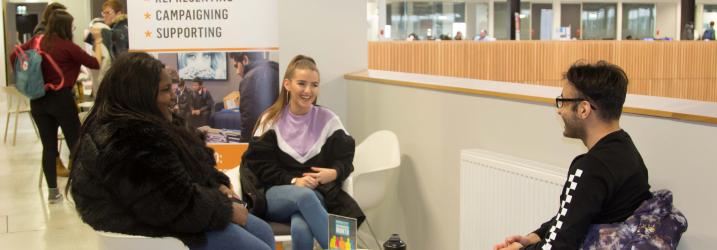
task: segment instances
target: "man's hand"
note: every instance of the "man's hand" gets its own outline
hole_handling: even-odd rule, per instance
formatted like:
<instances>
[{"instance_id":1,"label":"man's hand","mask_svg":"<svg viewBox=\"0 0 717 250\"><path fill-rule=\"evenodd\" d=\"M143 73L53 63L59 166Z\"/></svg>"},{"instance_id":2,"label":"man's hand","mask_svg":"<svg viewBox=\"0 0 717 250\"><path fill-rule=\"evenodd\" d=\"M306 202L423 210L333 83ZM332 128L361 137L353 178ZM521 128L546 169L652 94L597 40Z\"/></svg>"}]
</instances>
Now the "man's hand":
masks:
<instances>
[{"instance_id":1,"label":"man's hand","mask_svg":"<svg viewBox=\"0 0 717 250\"><path fill-rule=\"evenodd\" d=\"M319 183L314 177L305 175L305 176L300 178L296 178L296 182L294 184L295 186L302 187L306 187L311 189L315 189L318 185Z\"/></svg>"},{"instance_id":2,"label":"man's hand","mask_svg":"<svg viewBox=\"0 0 717 250\"><path fill-rule=\"evenodd\" d=\"M248 210L242 205L235 203L233 203L233 209L232 222L239 225L243 227L246 226L247 221L248 217Z\"/></svg>"},{"instance_id":3,"label":"man's hand","mask_svg":"<svg viewBox=\"0 0 717 250\"><path fill-rule=\"evenodd\" d=\"M312 173L303 173L304 177L308 176L312 177L317 180L320 184L324 184L332 182L337 179L337 171L333 169L328 168L312 167L311 170L316 172Z\"/></svg>"},{"instance_id":4,"label":"man's hand","mask_svg":"<svg viewBox=\"0 0 717 250\"><path fill-rule=\"evenodd\" d=\"M540 237L533 233L531 233L526 236L516 235L506 237L504 242L496 244L493 249L495 250L504 249L519 249L525 246L531 245L536 243L540 241Z\"/></svg>"},{"instance_id":5,"label":"man's hand","mask_svg":"<svg viewBox=\"0 0 717 250\"><path fill-rule=\"evenodd\" d=\"M511 244L504 247L500 247L498 246L504 244L504 243L496 245L494 248L494 250L518 250L525 246L517 242L515 242Z\"/></svg>"}]
</instances>

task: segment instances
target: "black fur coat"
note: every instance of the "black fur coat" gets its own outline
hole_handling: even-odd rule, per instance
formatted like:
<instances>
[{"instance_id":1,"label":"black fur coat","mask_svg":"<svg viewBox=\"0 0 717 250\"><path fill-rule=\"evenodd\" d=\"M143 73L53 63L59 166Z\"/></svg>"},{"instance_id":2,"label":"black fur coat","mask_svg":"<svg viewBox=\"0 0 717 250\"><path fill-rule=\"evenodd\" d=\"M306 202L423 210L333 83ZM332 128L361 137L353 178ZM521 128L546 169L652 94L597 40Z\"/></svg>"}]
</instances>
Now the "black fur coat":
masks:
<instances>
[{"instance_id":1,"label":"black fur coat","mask_svg":"<svg viewBox=\"0 0 717 250\"><path fill-rule=\"evenodd\" d=\"M216 169L212 150L203 145L194 145L189 149L201 164L191 164L181 154L178 146L168 140L170 133L157 125L144 121L125 119L91 126L79 141L80 146L77 157L73 163L71 193L75 201L77 210L82 220L96 230L154 237L170 236L178 238L186 244L190 246L206 242L205 232L225 228L232 219L232 202L218 190L220 184L230 185L228 178Z\"/></svg>"},{"instance_id":2,"label":"black fur coat","mask_svg":"<svg viewBox=\"0 0 717 250\"><path fill-rule=\"evenodd\" d=\"M281 185L290 185L291 179L295 177L301 177L303 173L311 172L310 166L324 166L335 169L337 173L336 181L319 185L316 189L323 195L327 211L329 213L357 219L359 227L365 219L365 215L355 200L341 189L344 181L354 171L353 161L355 146L354 139L342 130L337 131L327 138L321 149L321 153L313 157L303 164L297 161L279 148L277 144L277 133L272 129L267 132L261 138L251 142L248 149L243 156L240 171L243 199L249 203L251 212L255 215L265 219L266 206L267 207L265 193L271 187Z\"/></svg>"}]
</instances>

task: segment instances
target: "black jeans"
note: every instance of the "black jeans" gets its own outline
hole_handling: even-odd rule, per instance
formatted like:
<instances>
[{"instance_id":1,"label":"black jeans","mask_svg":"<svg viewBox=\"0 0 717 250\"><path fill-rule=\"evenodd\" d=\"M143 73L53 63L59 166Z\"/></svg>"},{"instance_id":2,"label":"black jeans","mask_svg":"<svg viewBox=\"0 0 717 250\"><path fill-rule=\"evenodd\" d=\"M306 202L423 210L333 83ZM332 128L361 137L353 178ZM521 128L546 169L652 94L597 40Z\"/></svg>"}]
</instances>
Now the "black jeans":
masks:
<instances>
[{"instance_id":1,"label":"black jeans","mask_svg":"<svg viewBox=\"0 0 717 250\"><path fill-rule=\"evenodd\" d=\"M64 88L59 91L48 91L44 97L31 101L31 113L33 118L37 125L43 147L42 160L43 171L47 182L48 188L57 188L56 158L58 155L58 126L61 127L64 136L69 149L73 150L78 138L80 130L80 123L76 104L71 89Z\"/></svg>"}]
</instances>

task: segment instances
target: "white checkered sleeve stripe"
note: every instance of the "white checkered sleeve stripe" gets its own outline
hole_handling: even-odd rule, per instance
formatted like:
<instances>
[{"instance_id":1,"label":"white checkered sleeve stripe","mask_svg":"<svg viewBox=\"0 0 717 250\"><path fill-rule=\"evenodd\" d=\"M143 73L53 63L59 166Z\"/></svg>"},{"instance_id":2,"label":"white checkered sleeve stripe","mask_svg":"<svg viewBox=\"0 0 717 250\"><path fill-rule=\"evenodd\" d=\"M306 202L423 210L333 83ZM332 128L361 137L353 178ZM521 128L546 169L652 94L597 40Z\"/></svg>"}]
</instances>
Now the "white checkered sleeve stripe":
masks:
<instances>
[{"instance_id":1,"label":"white checkered sleeve stripe","mask_svg":"<svg viewBox=\"0 0 717 250\"><path fill-rule=\"evenodd\" d=\"M557 237L558 231L562 226L564 222L560 219L566 216L568 212L568 206L571 202L573 197L570 195L570 191L574 191L578 186L577 180L582 176L583 172L581 169L576 169L575 174L570 174L567 179L564 192L566 198L560 202L561 206L557 215L555 218L555 224L551 227L550 232L546 240L545 238L546 244L541 248L544 250L550 250L552 247L551 242Z\"/></svg>"}]
</instances>

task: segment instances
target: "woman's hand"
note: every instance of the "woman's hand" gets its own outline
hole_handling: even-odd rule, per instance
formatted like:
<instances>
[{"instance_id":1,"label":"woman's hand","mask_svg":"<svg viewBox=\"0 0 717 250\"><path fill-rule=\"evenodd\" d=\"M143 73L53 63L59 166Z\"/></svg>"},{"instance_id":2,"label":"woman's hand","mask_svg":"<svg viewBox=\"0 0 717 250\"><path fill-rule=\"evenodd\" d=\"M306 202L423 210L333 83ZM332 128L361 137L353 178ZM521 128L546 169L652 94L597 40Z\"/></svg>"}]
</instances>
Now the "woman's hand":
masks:
<instances>
[{"instance_id":1,"label":"woman's hand","mask_svg":"<svg viewBox=\"0 0 717 250\"><path fill-rule=\"evenodd\" d=\"M310 176L317 180L319 184L324 184L332 182L337 179L337 171L334 169L329 168L312 167L311 170L316 172L312 173L303 173L304 177Z\"/></svg>"},{"instance_id":2,"label":"woman's hand","mask_svg":"<svg viewBox=\"0 0 717 250\"><path fill-rule=\"evenodd\" d=\"M102 38L101 33L101 29L97 27L92 27L91 29L90 27L90 32L95 40L100 40L100 42Z\"/></svg>"},{"instance_id":3,"label":"woman's hand","mask_svg":"<svg viewBox=\"0 0 717 250\"><path fill-rule=\"evenodd\" d=\"M315 189L318 185L319 183L314 177L305 175L304 177L299 178L295 178L296 180L294 184L295 186L302 187L306 187L311 189Z\"/></svg>"},{"instance_id":4,"label":"woman's hand","mask_svg":"<svg viewBox=\"0 0 717 250\"><path fill-rule=\"evenodd\" d=\"M247 208L242 205L235 203L233 203L233 207L232 222L239 225L243 227L245 227L247 222L248 216L248 212Z\"/></svg>"},{"instance_id":5,"label":"woman's hand","mask_svg":"<svg viewBox=\"0 0 717 250\"><path fill-rule=\"evenodd\" d=\"M229 198L233 198L240 199L240 196L235 193L231 188L232 187L227 187L227 186L222 184L222 185L219 186L219 191L224 194Z\"/></svg>"}]
</instances>

